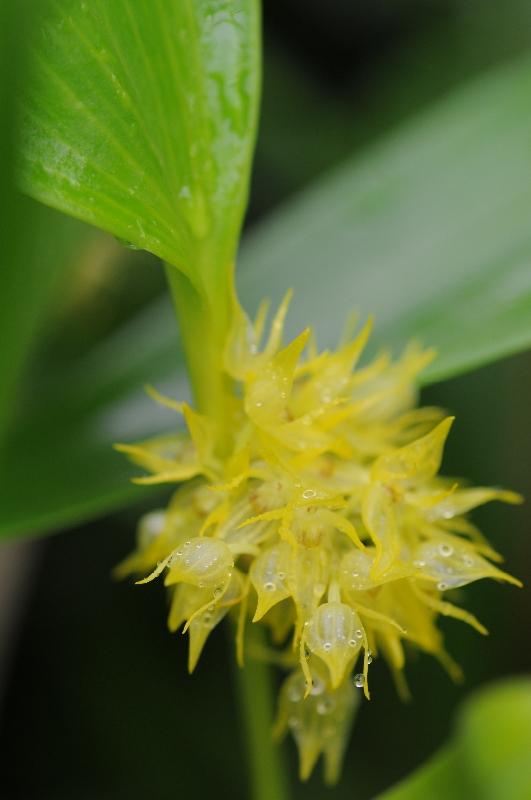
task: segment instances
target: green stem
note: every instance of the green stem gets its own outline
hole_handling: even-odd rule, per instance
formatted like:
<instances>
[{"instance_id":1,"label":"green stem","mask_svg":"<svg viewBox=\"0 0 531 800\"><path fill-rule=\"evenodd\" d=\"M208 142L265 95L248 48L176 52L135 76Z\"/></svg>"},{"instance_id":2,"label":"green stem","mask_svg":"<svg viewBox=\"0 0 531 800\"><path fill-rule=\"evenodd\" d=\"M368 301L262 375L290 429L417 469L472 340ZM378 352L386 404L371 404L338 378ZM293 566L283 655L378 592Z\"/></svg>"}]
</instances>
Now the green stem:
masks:
<instances>
[{"instance_id":1,"label":"green stem","mask_svg":"<svg viewBox=\"0 0 531 800\"><path fill-rule=\"evenodd\" d=\"M289 800L290 795L287 777L280 746L272 740L272 730L274 718L275 696L271 667L269 664L247 657L244 669L239 667L233 658L236 691L239 702L244 736L247 750L252 796L253 800ZM251 637L255 643L265 647L264 629L256 625L251 625L247 631L247 642Z\"/></svg>"},{"instance_id":2,"label":"green stem","mask_svg":"<svg viewBox=\"0 0 531 800\"><path fill-rule=\"evenodd\" d=\"M228 376L223 372L223 350L228 331L231 299L230 295L229 270L226 271L227 280L216 288L215 303L201 295L186 276L173 266L167 264L166 272L176 311L188 368L196 410L200 413L207 415L217 423L217 455L221 457L226 456L230 446L230 398L233 393Z\"/></svg>"}]
</instances>

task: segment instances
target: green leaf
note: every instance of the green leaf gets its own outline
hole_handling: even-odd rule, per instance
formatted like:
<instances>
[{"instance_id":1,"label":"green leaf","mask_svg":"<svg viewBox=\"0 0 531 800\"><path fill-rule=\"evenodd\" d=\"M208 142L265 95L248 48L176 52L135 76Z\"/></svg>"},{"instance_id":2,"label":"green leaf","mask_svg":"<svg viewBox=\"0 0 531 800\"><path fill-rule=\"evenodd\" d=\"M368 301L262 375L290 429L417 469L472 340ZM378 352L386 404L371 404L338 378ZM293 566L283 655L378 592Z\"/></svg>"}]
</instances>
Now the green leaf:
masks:
<instances>
[{"instance_id":1,"label":"green leaf","mask_svg":"<svg viewBox=\"0 0 531 800\"><path fill-rule=\"evenodd\" d=\"M521 677L490 686L473 697L462 711L459 728L459 739L468 770L479 790L480 796L486 800L527 800L531 795L531 680Z\"/></svg>"},{"instance_id":2,"label":"green leaf","mask_svg":"<svg viewBox=\"0 0 531 800\"><path fill-rule=\"evenodd\" d=\"M377 800L454 800L461 797L470 800L527 800L531 795L531 680L527 678L514 678L487 687L472 695L460 712L456 734L451 743L411 776L390 790L379 796Z\"/></svg>"},{"instance_id":3,"label":"green leaf","mask_svg":"<svg viewBox=\"0 0 531 800\"><path fill-rule=\"evenodd\" d=\"M380 796L375 800L465 800L481 800L478 796L463 770L462 762L458 748L454 743L446 746L427 763L410 776L387 792Z\"/></svg>"},{"instance_id":4,"label":"green leaf","mask_svg":"<svg viewBox=\"0 0 531 800\"><path fill-rule=\"evenodd\" d=\"M49 302L71 260L72 254L81 238L87 234L87 228L80 223L55 212L24 196L16 189L13 165L15 157L13 144L16 113L15 98L19 89L24 66L25 38L34 21L35 7L6 0L0 3L0 258L0 444L16 405L15 392L25 364L46 314Z\"/></svg>"},{"instance_id":5,"label":"green leaf","mask_svg":"<svg viewBox=\"0 0 531 800\"><path fill-rule=\"evenodd\" d=\"M108 231L137 248L147 249L182 270L199 289L211 297L233 259L246 199L257 112L259 89L259 9L257 0L152 0L148 3L143 0L55 0L34 44L32 78L23 99L24 120L21 159L21 186L35 198Z\"/></svg>"},{"instance_id":6,"label":"green leaf","mask_svg":"<svg viewBox=\"0 0 531 800\"><path fill-rule=\"evenodd\" d=\"M439 356L422 377L427 383L459 373L525 348L531 343L531 97L531 61L527 59L474 80L431 109L413 119L285 205L249 235L241 247L239 286L244 305L253 312L265 293L278 302L289 285L296 289L288 320L288 339L310 324L316 327L320 346L334 346L350 307L356 307L364 315L375 313L374 347L384 344L400 350L413 335L438 348Z\"/></svg>"}]
</instances>

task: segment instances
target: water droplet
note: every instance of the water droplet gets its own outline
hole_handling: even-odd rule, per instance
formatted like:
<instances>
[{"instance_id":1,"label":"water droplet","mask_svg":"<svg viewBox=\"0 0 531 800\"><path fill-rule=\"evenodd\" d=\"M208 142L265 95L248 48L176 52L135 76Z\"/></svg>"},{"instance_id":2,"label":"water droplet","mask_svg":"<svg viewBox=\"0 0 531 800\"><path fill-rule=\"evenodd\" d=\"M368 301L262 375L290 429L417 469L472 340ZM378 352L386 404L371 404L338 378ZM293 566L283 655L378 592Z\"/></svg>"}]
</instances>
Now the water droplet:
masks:
<instances>
[{"instance_id":1,"label":"water droplet","mask_svg":"<svg viewBox=\"0 0 531 800\"><path fill-rule=\"evenodd\" d=\"M437 585L438 590L443 591L445 591L448 587L447 583L443 581L440 581Z\"/></svg>"},{"instance_id":2,"label":"water droplet","mask_svg":"<svg viewBox=\"0 0 531 800\"><path fill-rule=\"evenodd\" d=\"M309 658L311 654L310 650L306 649L304 651L304 655L306 659L310 659Z\"/></svg>"},{"instance_id":3,"label":"water droplet","mask_svg":"<svg viewBox=\"0 0 531 800\"><path fill-rule=\"evenodd\" d=\"M283 572L277 572L279 580L283 580L285 577L285 573Z\"/></svg>"},{"instance_id":4,"label":"water droplet","mask_svg":"<svg viewBox=\"0 0 531 800\"><path fill-rule=\"evenodd\" d=\"M313 594L317 597L321 597L325 591L326 587L323 583L316 583L313 589Z\"/></svg>"},{"instance_id":5,"label":"water droplet","mask_svg":"<svg viewBox=\"0 0 531 800\"><path fill-rule=\"evenodd\" d=\"M217 587L214 591L214 595L215 597L219 597L220 596L222 591L221 588Z\"/></svg>"},{"instance_id":6,"label":"water droplet","mask_svg":"<svg viewBox=\"0 0 531 800\"><path fill-rule=\"evenodd\" d=\"M204 585L203 582L200 582L199 584L199 588L203 588Z\"/></svg>"},{"instance_id":7,"label":"water droplet","mask_svg":"<svg viewBox=\"0 0 531 800\"><path fill-rule=\"evenodd\" d=\"M211 622L211 616L208 614L207 613L204 617L204 621L203 622L204 626L209 626Z\"/></svg>"},{"instance_id":8,"label":"water droplet","mask_svg":"<svg viewBox=\"0 0 531 800\"><path fill-rule=\"evenodd\" d=\"M331 650L331 643L328 643L328 642L323 645L323 650L326 652L330 652Z\"/></svg>"},{"instance_id":9,"label":"water droplet","mask_svg":"<svg viewBox=\"0 0 531 800\"><path fill-rule=\"evenodd\" d=\"M367 658L367 663L370 664L371 664L373 660L371 655L369 651Z\"/></svg>"},{"instance_id":10,"label":"water droplet","mask_svg":"<svg viewBox=\"0 0 531 800\"><path fill-rule=\"evenodd\" d=\"M316 496L316 492L314 490L308 489L303 492L302 497L306 499L312 498Z\"/></svg>"},{"instance_id":11,"label":"water droplet","mask_svg":"<svg viewBox=\"0 0 531 800\"><path fill-rule=\"evenodd\" d=\"M440 544L438 549L440 554L445 557L448 557L452 555L454 551L454 548L450 545L446 543L441 543L443 544Z\"/></svg>"},{"instance_id":12,"label":"water droplet","mask_svg":"<svg viewBox=\"0 0 531 800\"><path fill-rule=\"evenodd\" d=\"M274 591L276 587L275 583L271 582L268 582L264 584L264 589L268 591Z\"/></svg>"},{"instance_id":13,"label":"water droplet","mask_svg":"<svg viewBox=\"0 0 531 800\"><path fill-rule=\"evenodd\" d=\"M469 557L465 557L464 562L466 567L470 567L474 566L475 561L474 560L472 557L468 556Z\"/></svg>"},{"instance_id":14,"label":"water droplet","mask_svg":"<svg viewBox=\"0 0 531 800\"><path fill-rule=\"evenodd\" d=\"M359 639L361 639L363 635L361 630L359 629L358 628L355 632L355 636Z\"/></svg>"},{"instance_id":15,"label":"water droplet","mask_svg":"<svg viewBox=\"0 0 531 800\"><path fill-rule=\"evenodd\" d=\"M291 687L288 692L288 696L289 700L293 702L297 702L301 700L302 696L301 691L300 693L299 689L295 686Z\"/></svg>"},{"instance_id":16,"label":"water droplet","mask_svg":"<svg viewBox=\"0 0 531 800\"><path fill-rule=\"evenodd\" d=\"M176 554L177 556L181 556L183 553L183 551L182 550L178 550Z\"/></svg>"},{"instance_id":17,"label":"water droplet","mask_svg":"<svg viewBox=\"0 0 531 800\"><path fill-rule=\"evenodd\" d=\"M357 642L355 639L352 639L349 641L349 645L352 647L356 647L358 643Z\"/></svg>"},{"instance_id":18,"label":"water droplet","mask_svg":"<svg viewBox=\"0 0 531 800\"><path fill-rule=\"evenodd\" d=\"M315 681L313 686L311 690L310 689L310 694L314 696L319 695L323 692L325 687L323 682L319 680Z\"/></svg>"},{"instance_id":19,"label":"water droplet","mask_svg":"<svg viewBox=\"0 0 531 800\"><path fill-rule=\"evenodd\" d=\"M317 704L316 709L318 714L323 715L327 714L328 712L328 706L325 702L321 702Z\"/></svg>"},{"instance_id":20,"label":"water droplet","mask_svg":"<svg viewBox=\"0 0 531 800\"><path fill-rule=\"evenodd\" d=\"M365 682L365 676L361 673L354 675L354 681L357 688L361 688L364 686Z\"/></svg>"},{"instance_id":21,"label":"water droplet","mask_svg":"<svg viewBox=\"0 0 531 800\"><path fill-rule=\"evenodd\" d=\"M208 607L208 611L213 612L215 608L214 604L213 604L209 606Z\"/></svg>"},{"instance_id":22,"label":"water droplet","mask_svg":"<svg viewBox=\"0 0 531 800\"><path fill-rule=\"evenodd\" d=\"M262 401L257 401L256 404L257 407L261 407L263 405Z\"/></svg>"},{"instance_id":23,"label":"water droplet","mask_svg":"<svg viewBox=\"0 0 531 800\"><path fill-rule=\"evenodd\" d=\"M188 541L184 543L184 547L187 548L190 546L190 541Z\"/></svg>"}]
</instances>

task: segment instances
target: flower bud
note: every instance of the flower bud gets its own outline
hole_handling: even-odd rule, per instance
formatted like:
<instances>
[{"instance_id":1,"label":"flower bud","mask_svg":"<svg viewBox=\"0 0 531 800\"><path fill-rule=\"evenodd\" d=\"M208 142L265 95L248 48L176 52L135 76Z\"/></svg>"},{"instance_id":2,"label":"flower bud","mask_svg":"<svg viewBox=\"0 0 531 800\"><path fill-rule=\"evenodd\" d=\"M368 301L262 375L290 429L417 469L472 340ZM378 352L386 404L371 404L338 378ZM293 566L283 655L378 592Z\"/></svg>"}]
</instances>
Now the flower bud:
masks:
<instances>
[{"instance_id":1,"label":"flower bud","mask_svg":"<svg viewBox=\"0 0 531 800\"><path fill-rule=\"evenodd\" d=\"M352 549L343 556L339 573L340 586L346 591L368 591L388 582L413 575L419 571L419 567L412 567L400 562L396 562L381 576L375 580L370 576L376 553L376 548L368 547L366 553L357 548Z\"/></svg>"},{"instance_id":2,"label":"flower bud","mask_svg":"<svg viewBox=\"0 0 531 800\"><path fill-rule=\"evenodd\" d=\"M304 628L303 636L308 649L322 660L328 668L330 675L331 689L336 689L340 686L348 672L353 666L363 643L363 626L359 617L348 605L340 602L328 602L319 606Z\"/></svg>"},{"instance_id":3,"label":"flower bud","mask_svg":"<svg viewBox=\"0 0 531 800\"><path fill-rule=\"evenodd\" d=\"M285 581L289 564L291 547L282 542L264 551L259 557L254 560L250 571L251 581L258 595L258 605L252 622L258 621L272 606L291 595Z\"/></svg>"},{"instance_id":4,"label":"flower bud","mask_svg":"<svg viewBox=\"0 0 531 800\"><path fill-rule=\"evenodd\" d=\"M165 585L170 585L181 582L189 583L200 587L217 587L216 591L231 577L234 561L231 551L223 541L208 537L198 537L185 542L174 551L168 564L169 571L165 581Z\"/></svg>"},{"instance_id":5,"label":"flower bud","mask_svg":"<svg viewBox=\"0 0 531 800\"><path fill-rule=\"evenodd\" d=\"M448 536L441 536L422 543L413 554L413 563L420 571L419 577L437 582L437 588L441 591L460 587L476 580L487 577L508 581L517 585L522 585L516 579L500 570L482 557L472 545L465 541L456 537Z\"/></svg>"},{"instance_id":6,"label":"flower bud","mask_svg":"<svg viewBox=\"0 0 531 800\"><path fill-rule=\"evenodd\" d=\"M310 549L298 548L288 561L287 581L289 590L296 606L299 629L317 607L326 590L330 574L332 553L324 544L320 548Z\"/></svg>"},{"instance_id":7,"label":"flower bud","mask_svg":"<svg viewBox=\"0 0 531 800\"><path fill-rule=\"evenodd\" d=\"M298 669L286 679L281 690L278 716L275 728L276 735L281 736L288 728L294 737L299 751L301 780L308 779L321 752L324 754L325 781L329 784L335 784L339 776L343 756L350 732L354 714L360 701L360 696L354 688L351 681L347 681L335 691L328 691L321 677L316 679L308 697L304 699L306 686L303 674Z\"/></svg>"},{"instance_id":8,"label":"flower bud","mask_svg":"<svg viewBox=\"0 0 531 800\"><path fill-rule=\"evenodd\" d=\"M229 611L232 605L242 598L244 590L244 579L242 573L235 569L230 580L230 584L225 594L218 604L209 606L200 614L193 619L188 629L190 638L188 669L192 673L201 654L204 645L209 635Z\"/></svg>"},{"instance_id":9,"label":"flower bud","mask_svg":"<svg viewBox=\"0 0 531 800\"><path fill-rule=\"evenodd\" d=\"M317 505L307 505L294 511L293 517L290 523L290 531L297 543L301 546L307 548L314 548L319 546L322 542L325 536L332 534L333 527L321 518L321 511Z\"/></svg>"}]
</instances>

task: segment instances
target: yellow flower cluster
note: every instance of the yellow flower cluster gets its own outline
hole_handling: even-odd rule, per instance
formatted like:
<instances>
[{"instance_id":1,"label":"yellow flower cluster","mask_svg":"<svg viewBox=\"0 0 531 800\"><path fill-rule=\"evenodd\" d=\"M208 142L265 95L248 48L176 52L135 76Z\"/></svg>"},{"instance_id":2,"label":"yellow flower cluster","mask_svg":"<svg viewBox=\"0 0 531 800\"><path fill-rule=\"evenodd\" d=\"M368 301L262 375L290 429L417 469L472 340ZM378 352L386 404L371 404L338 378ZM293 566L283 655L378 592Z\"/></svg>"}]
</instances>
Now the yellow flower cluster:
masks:
<instances>
[{"instance_id":1,"label":"yellow flower cluster","mask_svg":"<svg viewBox=\"0 0 531 800\"><path fill-rule=\"evenodd\" d=\"M281 343L288 296L276 314L266 346L258 350L267 310L264 304L252 326L236 302L233 323L225 351L224 369L236 386L230 401L230 453L217 453L215 423L184 405L150 393L183 414L190 435L168 435L132 446L116 446L152 474L135 480L144 484L175 482L180 484L167 509L148 513L139 523L137 549L115 570L119 576L152 573L138 583L149 581L166 571L165 584L172 591L168 625L173 632L184 624L190 635L189 668L192 672L210 632L231 609L237 620L237 656L242 663L246 616L269 626L274 644L286 646L285 662L295 667L282 688L276 731L280 735L290 728L300 749L301 777L307 779L321 751L325 759L325 778L331 783L337 779L355 708L359 702L358 686L368 699L368 665L380 653L389 663L401 697L408 694L404 676L404 642L436 656L456 679L460 671L443 648L442 636L435 624L439 614L457 617L484 633L485 629L471 614L442 598L445 592L484 577L520 583L490 563L501 560L465 515L472 508L495 498L516 504L522 498L511 492L487 488L467 488L437 475L452 419L436 408L416 408L415 377L434 355L411 345L395 364L385 352L365 367L355 368L371 328L369 323L355 338L343 341L337 352L316 352L309 329L283 349Z\"/></svg>"}]
</instances>

